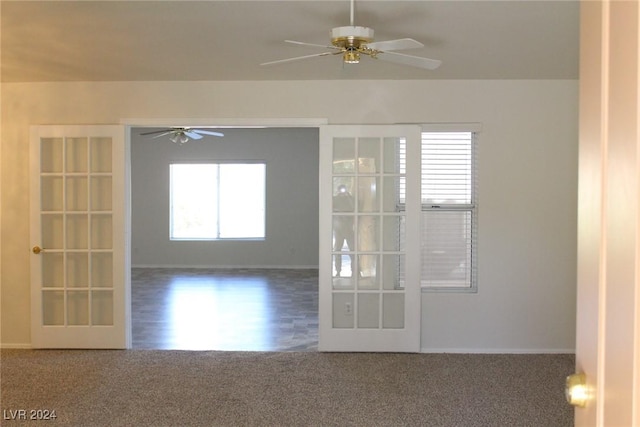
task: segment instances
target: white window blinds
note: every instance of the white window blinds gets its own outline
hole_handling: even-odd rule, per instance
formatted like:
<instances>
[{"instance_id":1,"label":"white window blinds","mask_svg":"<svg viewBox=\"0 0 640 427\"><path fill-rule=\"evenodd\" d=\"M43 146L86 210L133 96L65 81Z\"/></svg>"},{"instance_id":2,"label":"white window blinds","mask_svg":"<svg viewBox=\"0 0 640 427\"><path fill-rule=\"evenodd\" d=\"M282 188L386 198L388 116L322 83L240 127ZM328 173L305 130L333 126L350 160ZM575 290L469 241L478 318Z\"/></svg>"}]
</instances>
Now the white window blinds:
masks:
<instances>
[{"instance_id":1,"label":"white window blinds","mask_svg":"<svg viewBox=\"0 0 640 427\"><path fill-rule=\"evenodd\" d=\"M435 290L475 290L476 226L477 195L476 190L476 140L474 132L422 132L422 164L421 187L422 209L421 244L421 283L423 288Z\"/></svg>"}]
</instances>

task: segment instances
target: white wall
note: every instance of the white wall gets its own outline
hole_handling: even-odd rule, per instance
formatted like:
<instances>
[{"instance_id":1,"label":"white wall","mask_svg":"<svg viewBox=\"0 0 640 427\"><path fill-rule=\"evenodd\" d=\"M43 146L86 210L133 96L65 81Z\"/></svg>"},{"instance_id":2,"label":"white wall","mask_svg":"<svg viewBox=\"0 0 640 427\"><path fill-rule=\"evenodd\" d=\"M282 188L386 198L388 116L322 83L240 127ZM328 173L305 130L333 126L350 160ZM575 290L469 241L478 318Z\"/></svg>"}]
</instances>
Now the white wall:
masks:
<instances>
[{"instance_id":1,"label":"white wall","mask_svg":"<svg viewBox=\"0 0 640 427\"><path fill-rule=\"evenodd\" d=\"M117 123L126 118L327 118L330 123L393 123L480 122L483 127L480 143L479 281L477 294L423 294L422 342L426 351L573 351L575 338L577 151L578 81L417 81L315 81L269 82L150 82L3 84L2 229L2 344L7 345L29 344L28 126L32 124Z\"/></svg>"},{"instance_id":2,"label":"white wall","mask_svg":"<svg viewBox=\"0 0 640 427\"><path fill-rule=\"evenodd\" d=\"M318 268L318 128L223 129L224 138L210 137L184 144L173 144L168 137L153 139L139 135L146 130L133 128L131 134L132 225L132 262L134 266L218 266ZM174 161L195 161L262 161L266 163L266 238L262 241L169 241L169 164Z\"/></svg>"}]
</instances>

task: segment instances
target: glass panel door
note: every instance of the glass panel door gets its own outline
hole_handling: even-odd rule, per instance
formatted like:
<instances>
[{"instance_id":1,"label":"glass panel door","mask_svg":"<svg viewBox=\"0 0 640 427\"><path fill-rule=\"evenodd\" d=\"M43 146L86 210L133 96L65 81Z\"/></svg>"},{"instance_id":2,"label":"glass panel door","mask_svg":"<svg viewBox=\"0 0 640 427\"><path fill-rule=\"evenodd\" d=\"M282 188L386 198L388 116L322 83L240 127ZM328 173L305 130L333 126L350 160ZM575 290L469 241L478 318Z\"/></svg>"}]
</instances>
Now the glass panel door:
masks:
<instances>
[{"instance_id":1,"label":"glass panel door","mask_svg":"<svg viewBox=\"0 0 640 427\"><path fill-rule=\"evenodd\" d=\"M419 225L419 218L406 208L417 201L408 201L407 197L415 199L416 177L419 173L407 170L408 165L400 161L408 151L419 147L420 128L412 126L329 126L321 130L321 189L327 189L320 194L327 211L321 212L320 307L320 350L337 351L418 351L420 334L419 323L419 284L408 270L418 265L414 253L420 253L416 238L408 238L407 233Z\"/></svg>"},{"instance_id":2,"label":"glass panel door","mask_svg":"<svg viewBox=\"0 0 640 427\"><path fill-rule=\"evenodd\" d=\"M124 130L122 126L78 127L41 126L33 129L32 136L32 202L32 288L32 339L34 348L126 348L125 305L124 293L128 278L124 266Z\"/></svg>"}]
</instances>

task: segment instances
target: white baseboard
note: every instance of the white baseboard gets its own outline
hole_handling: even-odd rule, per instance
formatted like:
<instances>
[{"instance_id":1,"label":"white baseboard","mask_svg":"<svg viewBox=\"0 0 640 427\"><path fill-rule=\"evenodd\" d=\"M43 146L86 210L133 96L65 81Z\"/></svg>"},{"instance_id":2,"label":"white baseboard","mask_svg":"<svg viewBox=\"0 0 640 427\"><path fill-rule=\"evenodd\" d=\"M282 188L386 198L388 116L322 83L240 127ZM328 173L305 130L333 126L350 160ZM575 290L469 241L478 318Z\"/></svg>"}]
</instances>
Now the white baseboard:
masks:
<instances>
[{"instance_id":1,"label":"white baseboard","mask_svg":"<svg viewBox=\"0 0 640 427\"><path fill-rule=\"evenodd\" d=\"M492 349L481 349L473 348L469 349L457 348L422 348L419 353L434 354L440 354L444 353L457 354L575 354L575 349ZM30 343L0 343L0 349L33 349Z\"/></svg>"},{"instance_id":2,"label":"white baseboard","mask_svg":"<svg viewBox=\"0 0 640 427\"><path fill-rule=\"evenodd\" d=\"M260 266L232 265L164 265L135 264L137 265L132 265L132 268L182 268L205 269L290 269L294 270L299 269L318 269L318 265L301 266L299 265L280 265L282 266L271 265Z\"/></svg>"},{"instance_id":3,"label":"white baseboard","mask_svg":"<svg viewBox=\"0 0 640 427\"><path fill-rule=\"evenodd\" d=\"M441 353L464 354L575 354L575 348L567 349L518 349L508 348L504 349L470 348L421 348L420 353Z\"/></svg>"},{"instance_id":4,"label":"white baseboard","mask_svg":"<svg viewBox=\"0 0 640 427\"><path fill-rule=\"evenodd\" d=\"M30 343L0 343L0 349L32 349L32 347Z\"/></svg>"}]
</instances>

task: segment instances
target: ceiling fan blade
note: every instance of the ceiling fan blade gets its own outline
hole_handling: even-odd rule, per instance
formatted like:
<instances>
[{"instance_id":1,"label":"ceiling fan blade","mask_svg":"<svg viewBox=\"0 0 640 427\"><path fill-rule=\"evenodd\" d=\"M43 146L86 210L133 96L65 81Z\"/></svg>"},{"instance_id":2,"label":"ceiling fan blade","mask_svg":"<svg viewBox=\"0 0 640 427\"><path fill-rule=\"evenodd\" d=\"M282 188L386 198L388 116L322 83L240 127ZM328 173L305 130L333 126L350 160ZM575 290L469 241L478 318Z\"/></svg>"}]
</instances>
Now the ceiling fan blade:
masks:
<instances>
[{"instance_id":1,"label":"ceiling fan blade","mask_svg":"<svg viewBox=\"0 0 640 427\"><path fill-rule=\"evenodd\" d=\"M285 40L286 43L294 44L304 46L317 47L329 49L336 49L341 50L342 48L336 46L330 45L324 45L302 42L290 40Z\"/></svg>"},{"instance_id":2,"label":"ceiling fan blade","mask_svg":"<svg viewBox=\"0 0 640 427\"><path fill-rule=\"evenodd\" d=\"M224 135L223 133L199 129L193 129L189 132L196 132L194 133L209 135L223 137Z\"/></svg>"},{"instance_id":3,"label":"ceiling fan blade","mask_svg":"<svg viewBox=\"0 0 640 427\"><path fill-rule=\"evenodd\" d=\"M173 129L162 129L164 130L152 131L148 132L140 133L140 135L150 135L164 133L170 133L174 131Z\"/></svg>"},{"instance_id":4,"label":"ceiling fan blade","mask_svg":"<svg viewBox=\"0 0 640 427\"><path fill-rule=\"evenodd\" d=\"M398 50L406 49L421 48L425 46L421 43L411 38L403 38L403 39L375 42L366 44L365 46L370 49L383 51Z\"/></svg>"},{"instance_id":5,"label":"ceiling fan blade","mask_svg":"<svg viewBox=\"0 0 640 427\"><path fill-rule=\"evenodd\" d=\"M185 130L183 133L189 137L189 138L198 140L203 138L203 136L190 130Z\"/></svg>"},{"instance_id":6,"label":"ceiling fan blade","mask_svg":"<svg viewBox=\"0 0 640 427\"><path fill-rule=\"evenodd\" d=\"M325 52L317 54L308 55L279 60L273 61L268 62L260 64L262 66L273 65L277 64L290 62L307 59L310 58L331 55L333 55L341 53L341 51L337 51L339 52Z\"/></svg>"},{"instance_id":7,"label":"ceiling fan blade","mask_svg":"<svg viewBox=\"0 0 640 427\"><path fill-rule=\"evenodd\" d=\"M437 68L441 65L442 61L421 57L393 52L379 52L376 57L378 59L403 65L405 65L431 70L433 70Z\"/></svg>"},{"instance_id":8,"label":"ceiling fan blade","mask_svg":"<svg viewBox=\"0 0 640 427\"><path fill-rule=\"evenodd\" d=\"M153 139L163 137L169 135L171 135L175 133L175 131L171 130L170 131L166 131L162 133L160 133L151 137Z\"/></svg>"}]
</instances>

